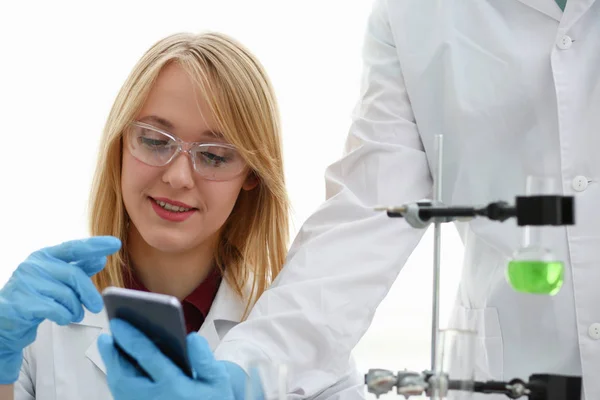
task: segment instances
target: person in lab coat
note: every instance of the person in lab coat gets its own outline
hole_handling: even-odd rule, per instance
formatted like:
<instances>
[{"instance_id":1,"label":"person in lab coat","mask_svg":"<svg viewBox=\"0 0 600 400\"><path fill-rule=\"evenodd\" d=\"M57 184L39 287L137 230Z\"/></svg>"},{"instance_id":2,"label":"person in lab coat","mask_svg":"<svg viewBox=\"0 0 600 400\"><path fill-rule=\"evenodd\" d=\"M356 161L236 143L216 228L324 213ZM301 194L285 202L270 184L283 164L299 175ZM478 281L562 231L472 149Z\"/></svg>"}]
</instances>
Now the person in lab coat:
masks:
<instances>
[{"instance_id":1,"label":"person in lab coat","mask_svg":"<svg viewBox=\"0 0 600 400\"><path fill-rule=\"evenodd\" d=\"M326 171L327 200L305 223L293 243L284 268L269 291L263 294L245 322L230 330L215 351L216 357L243 365L258 357L300 363L292 379L296 389L311 394L343 373L348 355L368 328L377 309L424 232L374 210L374 206L403 204L432 197L432 173L435 169L434 135L444 134L444 158L443 203L458 205L481 205L500 200L513 202L516 195L524 194L527 175L554 177L560 194L575 196L576 225L547 229L546 244L565 265L564 284L554 297L514 292L505 277L507 264L520 245L521 231L513 221L493 222L482 218L456 224L465 247L463 272L451 326L477 330L475 366L477 379L527 379L531 373L559 373L583 377L583 394L587 400L600 399L600 289L600 211L600 111L600 0L375 0L368 22L363 54L364 76L360 98L354 113L344 156ZM402 367L402 354L398 354L398 370Z\"/></svg>"},{"instance_id":2,"label":"person in lab coat","mask_svg":"<svg viewBox=\"0 0 600 400\"><path fill-rule=\"evenodd\" d=\"M35 252L18 267L4 288L0 289L0 385L0 398L20 400L141 399L242 399L246 375L240 367L214 359L212 352L229 330L243 320L255 300L281 270L287 249L288 225L288 202L284 180L279 119L274 93L263 68L255 57L235 40L219 33L175 34L160 40L144 54L122 87L106 123L91 199L91 238L69 242ZM188 332L189 356L198 378L188 378L141 333L122 321L107 321L99 292L111 285L174 295L182 301ZM363 399L365 390L351 361L344 376L313 397L323 399ZM136 372L131 364L116 352L115 340L150 374L152 381Z\"/></svg>"}]
</instances>

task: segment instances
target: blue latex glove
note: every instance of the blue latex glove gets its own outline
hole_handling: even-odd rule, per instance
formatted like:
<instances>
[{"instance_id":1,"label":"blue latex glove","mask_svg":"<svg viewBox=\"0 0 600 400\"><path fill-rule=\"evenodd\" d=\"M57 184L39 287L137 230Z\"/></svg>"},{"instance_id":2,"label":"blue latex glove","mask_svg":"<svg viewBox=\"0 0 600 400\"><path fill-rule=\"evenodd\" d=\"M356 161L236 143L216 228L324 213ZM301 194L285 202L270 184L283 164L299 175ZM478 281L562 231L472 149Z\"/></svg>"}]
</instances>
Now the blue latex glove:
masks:
<instances>
[{"instance_id":1,"label":"blue latex glove","mask_svg":"<svg viewBox=\"0 0 600 400\"><path fill-rule=\"evenodd\" d=\"M195 374L195 379L189 378L142 333L127 322L119 319L110 320L111 335L101 334L98 340L98 348L106 367L108 385L115 400L136 399L152 400L159 399L186 400L241 400L245 398L246 374L240 367L233 363L216 360L205 339L196 333L191 333L186 337L190 362ZM136 360L140 367L150 375L151 379L142 375L133 365L122 356L114 345L115 340L126 353Z\"/></svg>"},{"instance_id":2,"label":"blue latex glove","mask_svg":"<svg viewBox=\"0 0 600 400\"><path fill-rule=\"evenodd\" d=\"M66 242L60 245L39 250L31 254L15 271L7 283L0 291L0 384L10 384L17 381L22 363L23 349L35 340L38 325L44 320L48 319L60 325L67 325L73 322L80 322L84 316L82 305L92 312L100 312L103 308L103 299L89 278L104 268L107 256L117 251L122 244L116 237L104 236Z\"/></svg>"}]
</instances>

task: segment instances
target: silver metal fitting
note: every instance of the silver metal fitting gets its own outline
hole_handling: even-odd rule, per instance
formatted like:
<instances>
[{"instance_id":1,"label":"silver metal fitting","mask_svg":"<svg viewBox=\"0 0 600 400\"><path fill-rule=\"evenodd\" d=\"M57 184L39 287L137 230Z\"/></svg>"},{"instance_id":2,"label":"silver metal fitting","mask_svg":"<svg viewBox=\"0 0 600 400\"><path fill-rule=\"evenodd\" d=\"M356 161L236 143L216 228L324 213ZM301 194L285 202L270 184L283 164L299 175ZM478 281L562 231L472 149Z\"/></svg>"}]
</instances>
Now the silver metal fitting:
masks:
<instances>
[{"instance_id":1,"label":"silver metal fitting","mask_svg":"<svg viewBox=\"0 0 600 400\"><path fill-rule=\"evenodd\" d=\"M365 382L368 388L368 392L374 394L378 399L380 395L385 394L391 391L397 383L397 379L393 372L388 370L378 369L370 369L365 376Z\"/></svg>"},{"instance_id":2,"label":"silver metal fitting","mask_svg":"<svg viewBox=\"0 0 600 400\"><path fill-rule=\"evenodd\" d=\"M419 396L426 392L428 388L428 384L425 380L425 376L421 373L411 372L398 372L397 394L402 395L407 399L411 396Z\"/></svg>"}]
</instances>

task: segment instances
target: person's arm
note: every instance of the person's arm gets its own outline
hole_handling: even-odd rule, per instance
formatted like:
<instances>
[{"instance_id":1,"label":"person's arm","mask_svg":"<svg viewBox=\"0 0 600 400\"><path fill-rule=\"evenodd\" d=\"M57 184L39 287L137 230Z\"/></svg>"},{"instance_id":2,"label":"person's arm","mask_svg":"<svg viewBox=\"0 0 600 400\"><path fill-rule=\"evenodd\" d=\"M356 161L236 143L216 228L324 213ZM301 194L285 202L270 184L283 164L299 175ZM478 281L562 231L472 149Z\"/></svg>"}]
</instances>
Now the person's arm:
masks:
<instances>
[{"instance_id":1,"label":"person's arm","mask_svg":"<svg viewBox=\"0 0 600 400\"><path fill-rule=\"evenodd\" d=\"M14 398L14 386L15 385L12 384L8 385L0 385L0 399L3 400L13 400Z\"/></svg>"},{"instance_id":2,"label":"person's arm","mask_svg":"<svg viewBox=\"0 0 600 400\"><path fill-rule=\"evenodd\" d=\"M370 17L364 47L364 74L360 100L355 110L343 158L329 167L326 173L327 201L305 222L293 244L285 267L272 287L263 294L251 312L248 319L231 330L216 351L216 357L234 362L246 370L253 360L270 360L291 364L293 393L310 396L333 384L347 373L351 351L369 327L377 307L388 292L405 262L420 240L425 230L412 229L402 220L388 218L385 213L372 211L376 205L397 205L430 197L432 192L432 178L407 94L386 9L386 1L376 1Z\"/></svg>"},{"instance_id":3,"label":"person's arm","mask_svg":"<svg viewBox=\"0 0 600 400\"><path fill-rule=\"evenodd\" d=\"M83 306L96 314L103 309L102 297L89 278L105 267L106 256L119 250L121 243L116 237L93 237L82 240L76 240L41 249L33 253L19 265L6 284L0 290L0 314L2 318L0 330L0 384L6 385L1 389L5 392L14 387L14 394L10 397L19 400L34 400L35 392L28 359L31 348L35 341L40 323L46 319L63 326L83 319L84 313Z\"/></svg>"}]
</instances>

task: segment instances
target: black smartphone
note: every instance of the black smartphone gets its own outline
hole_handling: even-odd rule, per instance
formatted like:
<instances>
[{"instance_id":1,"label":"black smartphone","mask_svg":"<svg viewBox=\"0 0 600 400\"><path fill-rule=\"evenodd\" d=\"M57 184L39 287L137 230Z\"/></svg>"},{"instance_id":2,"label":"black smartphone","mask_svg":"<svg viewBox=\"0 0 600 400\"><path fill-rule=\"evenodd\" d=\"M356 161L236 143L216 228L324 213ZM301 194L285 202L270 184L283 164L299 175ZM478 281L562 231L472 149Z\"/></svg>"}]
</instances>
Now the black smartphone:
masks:
<instances>
[{"instance_id":1,"label":"black smartphone","mask_svg":"<svg viewBox=\"0 0 600 400\"><path fill-rule=\"evenodd\" d=\"M193 372L189 361L186 340L186 328L182 306L178 299L173 296L114 287L108 287L102 293L103 298L107 313L109 319L118 318L126 321L143 333L176 365L188 376L193 378ZM127 359L143 374L150 378L149 374L127 353L115 341L115 345L122 355Z\"/></svg>"}]
</instances>

